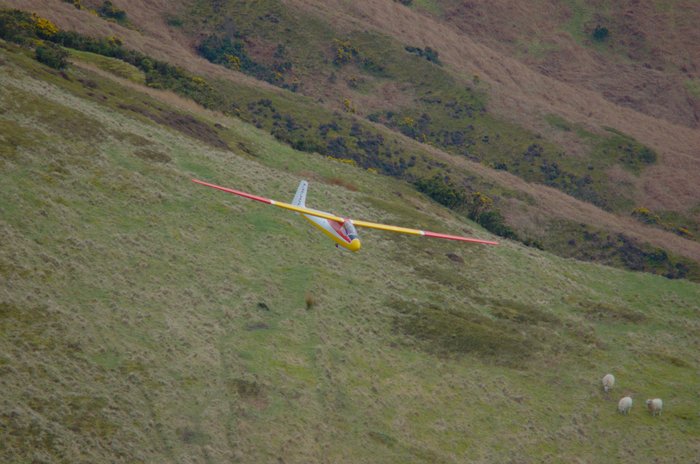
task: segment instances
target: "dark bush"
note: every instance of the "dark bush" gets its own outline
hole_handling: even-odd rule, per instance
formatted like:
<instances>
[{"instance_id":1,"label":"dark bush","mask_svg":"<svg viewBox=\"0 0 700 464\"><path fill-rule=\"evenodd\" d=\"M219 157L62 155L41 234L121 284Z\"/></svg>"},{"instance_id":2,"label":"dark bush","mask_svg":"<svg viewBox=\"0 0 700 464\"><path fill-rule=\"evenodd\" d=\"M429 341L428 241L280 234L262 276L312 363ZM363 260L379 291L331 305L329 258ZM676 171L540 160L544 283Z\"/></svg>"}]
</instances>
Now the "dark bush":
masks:
<instances>
[{"instance_id":1,"label":"dark bush","mask_svg":"<svg viewBox=\"0 0 700 464\"><path fill-rule=\"evenodd\" d=\"M489 231L499 236L516 240L518 239L517 234L506 224L503 215L498 211L487 211L482 213L476 218L476 222Z\"/></svg>"},{"instance_id":2,"label":"dark bush","mask_svg":"<svg viewBox=\"0 0 700 464\"><path fill-rule=\"evenodd\" d=\"M118 22L122 22L126 20L126 12L123 10L117 7L110 1L106 0L102 4L96 11L101 17L106 18L113 19Z\"/></svg>"},{"instance_id":3,"label":"dark bush","mask_svg":"<svg viewBox=\"0 0 700 464\"><path fill-rule=\"evenodd\" d=\"M0 37L6 40L17 43L24 43L27 39L36 37L35 23L31 15L25 11L17 10L2 10L0 13Z\"/></svg>"},{"instance_id":4,"label":"dark bush","mask_svg":"<svg viewBox=\"0 0 700 464\"><path fill-rule=\"evenodd\" d=\"M169 17L166 21L167 24L172 27L182 27L184 23L183 20L177 17Z\"/></svg>"},{"instance_id":5,"label":"dark bush","mask_svg":"<svg viewBox=\"0 0 700 464\"><path fill-rule=\"evenodd\" d=\"M439 65L441 65L441 62L440 62L438 57L439 53L435 50L429 47L426 47L424 54L425 54L425 58L429 61Z\"/></svg>"},{"instance_id":6,"label":"dark bush","mask_svg":"<svg viewBox=\"0 0 700 464\"><path fill-rule=\"evenodd\" d=\"M430 179L418 179L414 184L419 191L424 193L437 202L450 208L455 209L467 206L469 202L467 194L461 191L449 184L443 177L437 175Z\"/></svg>"},{"instance_id":7,"label":"dark bush","mask_svg":"<svg viewBox=\"0 0 700 464\"><path fill-rule=\"evenodd\" d=\"M405 49L408 52L424 58L429 61L438 65L442 65L439 59L439 53L435 50L430 47L426 47L425 50L418 47L406 46Z\"/></svg>"},{"instance_id":8,"label":"dark bush","mask_svg":"<svg viewBox=\"0 0 700 464\"><path fill-rule=\"evenodd\" d=\"M35 51L37 61L56 69L64 69L68 64L67 58L69 54L59 46L52 43L46 43L46 44L38 46Z\"/></svg>"},{"instance_id":9,"label":"dark bush","mask_svg":"<svg viewBox=\"0 0 700 464\"><path fill-rule=\"evenodd\" d=\"M657 160L657 156L654 151L647 147L643 147L638 153L638 159L646 164L654 164Z\"/></svg>"},{"instance_id":10,"label":"dark bush","mask_svg":"<svg viewBox=\"0 0 700 464\"><path fill-rule=\"evenodd\" d=\"M263 64L255 62L248 56L243 42L237 39L232 41L229 37L220 37L216 35L210 35L201 42L197 49L198 53L209 61L233 69L239 70L256 78L273 84L277 84L282 81L281 72L291 69L292 63L287 61L274 65L278 72L271 68Z\"/></svg>"},{"instance_id":11,"label":"dark bush","mask_svg":"<svg viewBox=\"0 0 700 464\"><path fill-rule=\"evenodd\" d=\"M593 38L597 41L601 42L605 40L609 37L609 30L605 27L603 27L599 25L598 24L592 34Z\"/></svg>"}]
</instances>

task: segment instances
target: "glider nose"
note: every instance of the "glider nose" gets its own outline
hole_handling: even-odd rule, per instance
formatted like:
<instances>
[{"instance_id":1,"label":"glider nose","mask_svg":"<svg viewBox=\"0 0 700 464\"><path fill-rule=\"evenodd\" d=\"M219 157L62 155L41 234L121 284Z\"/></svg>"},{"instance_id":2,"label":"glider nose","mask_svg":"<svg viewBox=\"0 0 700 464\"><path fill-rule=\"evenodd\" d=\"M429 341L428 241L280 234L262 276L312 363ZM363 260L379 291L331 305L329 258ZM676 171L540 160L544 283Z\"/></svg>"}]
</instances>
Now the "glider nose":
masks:
<instances>
[{"instance_id":1,"label":"glider nose","mask_svg":"<svg viewBox=\"0 0 700 464\"><path fill-rule=\"evenodd\" d=\"M348 247L349 249L350 250L354 252L359 250L361 247L361 243L359 239L356 238L352 240Z\"/></svg>"}]
</instances>

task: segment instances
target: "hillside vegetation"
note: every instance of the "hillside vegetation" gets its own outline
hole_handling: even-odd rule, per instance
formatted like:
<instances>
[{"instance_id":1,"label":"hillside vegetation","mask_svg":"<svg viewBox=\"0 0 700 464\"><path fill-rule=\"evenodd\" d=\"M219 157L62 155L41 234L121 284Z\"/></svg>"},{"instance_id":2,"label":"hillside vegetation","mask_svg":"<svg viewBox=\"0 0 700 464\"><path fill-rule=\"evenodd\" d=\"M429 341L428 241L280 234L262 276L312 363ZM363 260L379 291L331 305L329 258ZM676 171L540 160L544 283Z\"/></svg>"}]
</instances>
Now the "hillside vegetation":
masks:
<instances>
[{"instance_id":1,"label":"hillside vegetation","mask_svg":"<svg viewBox=\"0 0 700 464\"><path fill-rule=\"evenodd\" d=\"M288 5L273 1L244 5L234 1L221 3L185 2L167 11L157 5L126 8L128 24L124 26L58 2L48 15L71 26L43 38L62 45L120 59L140 69L148 86L171 89L204 105L252 123L299 150L351 161L366 169L406 180L439 202L472 219L496 234L565 256L664 275L670 278L700 279L698 232L693 203L685 202L682 209L651 208L640 196L649 189L645 176L671 168L667 157L614 127L578 123L554 114L539 115L546 128L544 132L518 125L492 110L493 84L444 64L437 50L425 45L404 45L399 37L326 20L323 9L302 18ZM169 47L181 46L184 39L195 42L178 52L162 49L164 41L153 42L163 34L170 34ZM130 109L160 123L162 116L133 104ZM206 65L191 59L195 52L215 64ZM162 14L161 23L148 20L146 12ZM74 32L73 28L90 32L101 30L97 38ZM668 189L685 185L684 179L675 178ZM84 58L109 71L98 57ZM259 80L242 80L238 70ZM552 186L565 194L555 193L541 185ZM197 69L194 74L172 64Z\"/></svg>"},{"instance_id":2,"label":"hillside vegetation","mask_svg":"<svg viewBox=\"0 0 700 464\"><path fill-rule=\"evenodd\" d=\"M472 246L364 230L362 252L343 253L296 215L192 184L193 176L281 200L291 200L300 178L311 181L308 205L362 219L495 238L463 213L443 207L405 182L352 163L292 148L261 128L226 114L205 109L174 93L145 86L148 74L117 59L70 51L72 64L60 71L37 62L35 48L0 41L0 329L0 462L288 462L650 462L691 462L699 456L700 400L698 396L700 288L697 284L567 259L506 239L497 247ZM652 397L664 398L664 414L651 418L642 403ZM617 398L630 393L636 402L629 417L616 413ZM599 378L612 371L619 381L610 396L602 393ZM410 140L395 139L409 148L419 146Z\"/></svg>"}]
</instances>

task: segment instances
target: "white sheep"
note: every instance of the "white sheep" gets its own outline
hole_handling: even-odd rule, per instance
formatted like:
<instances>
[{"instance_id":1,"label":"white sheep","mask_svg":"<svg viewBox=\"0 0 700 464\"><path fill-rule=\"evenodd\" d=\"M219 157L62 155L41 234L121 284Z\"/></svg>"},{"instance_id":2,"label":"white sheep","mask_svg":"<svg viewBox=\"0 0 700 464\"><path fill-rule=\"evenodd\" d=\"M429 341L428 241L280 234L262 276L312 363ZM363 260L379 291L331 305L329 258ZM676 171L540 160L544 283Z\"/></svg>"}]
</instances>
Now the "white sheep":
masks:
<instances>
[{"instance_id":1,"label":"white sheep","mask_svg":"<svg viewBox=\"0 0 700 464\"><path fill-rule=\"evenodd\" d=\"M646 404L649 411L652 415L653 416L660 415L662 411L663 405L663 403L661 399L657 398L655 399L650 399L646 400Z\"/></svg>"},{"instance_id":2,"label":"white sheep","mask_svg":"<svg viewBox=\"0 0 700 464\"><path fill-rule=\"evenodd\" d=\"M618 411L623 414L629 414L633 402L631 397L627 396L622 398L621 398L618 404Z\"/></svg>"},{"instance_id":3,"label":"white sheep","mask_svg":"<svg viewBox=\"0 0 700 464\"><path fill-rule=\"evenodd\" d=\"M604 390L606 393L613 388L615 382L615 378L614 375L610 374L606 374L602 379L602 383Z\"/></svg>"}]
</instances>

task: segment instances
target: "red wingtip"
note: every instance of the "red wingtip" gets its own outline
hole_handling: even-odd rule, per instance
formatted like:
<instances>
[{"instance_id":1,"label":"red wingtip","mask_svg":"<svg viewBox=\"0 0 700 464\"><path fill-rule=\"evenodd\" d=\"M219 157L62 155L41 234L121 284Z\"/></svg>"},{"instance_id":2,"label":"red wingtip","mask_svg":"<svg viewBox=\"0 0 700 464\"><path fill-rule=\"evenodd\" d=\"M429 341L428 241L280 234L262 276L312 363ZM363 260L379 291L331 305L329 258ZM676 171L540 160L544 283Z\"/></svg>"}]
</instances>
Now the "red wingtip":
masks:
<instances>
[{"instance_id":1,"label":"red wingtip","mask_svg":"<svg viewBox=\"0 0 700 464\"><path fill-rule=\"evenodd\" d=\"M443 234L432 232L424 231L424 235L428 237L440 238L444 239L461 241L491 245L498 245L498 242L486 240L465 237Z\"/></svg>"},{"instance_id":2,"label":"red wingtip","mask_svg":"<svg viewBox=\"0 0 700 464\"><path fill-rule=\"evenodd\" d=\"M250 199L268 204L273 204L272 200L262 197L254 195L244 192L228 188L205 182L196 179L192 179L193 182L229 193L241 196Z\"/></svg>"}]
</instances>

